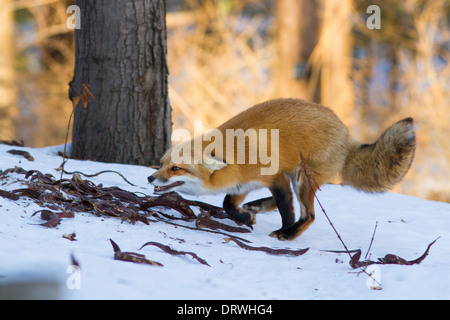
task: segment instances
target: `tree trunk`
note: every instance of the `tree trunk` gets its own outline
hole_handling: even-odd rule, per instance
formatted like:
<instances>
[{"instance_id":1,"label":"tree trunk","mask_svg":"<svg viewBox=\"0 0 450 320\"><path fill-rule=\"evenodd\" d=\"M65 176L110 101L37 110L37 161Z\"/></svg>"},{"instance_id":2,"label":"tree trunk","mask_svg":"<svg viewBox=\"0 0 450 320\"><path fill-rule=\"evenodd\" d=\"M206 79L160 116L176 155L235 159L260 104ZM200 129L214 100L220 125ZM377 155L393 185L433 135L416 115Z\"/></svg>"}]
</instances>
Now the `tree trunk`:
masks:
<instances>
[{"instance_id":1,"label":"tree trunk","mask_svg":"<svg viewBox=\"0 0 450 320\"><path fill-rule=\"evenodd\" d=\"M87 84L95 97L91 99L86 109L81 103L75 110L72 150L72 155L78 158L99 161L146 165L159 163L159 159L170 145L171 127L171 110L168 98L168 68L166 56L165 0L131 0L85 1L77 0L76 4L80 8L81 28L75 30L76 44L75 52L76 56L74 77L70 84L69 95L70 99L81 94L82 84Z\"/></svg>"},{"instance_id":2,"label":"tree trunk","mask_svg":"<svg viewBox=\"0 0 450 320\"><path fill-rule=\"evenodd\" d=\"M297 97L316 102L320 102L320 83L318 79L312 79L311 76L313 71L309 60L314 49L317 44L321 26L321 8L323 4L321 0L277 0L277 7L278 39L279 57L277 67L277 76L278 92L280 96L289 97Z\"/></svg>"},{"instance_id":3,"label":"tree trunk","mask_svg":"<svg viewBox=\"0 0 450 320\"><path fill-rule=\"evenodd\" d=\"M321 100L322 104L326 105L334 109L334 110L344 123L351 126L354 103L354 85L351 78L352 72L352 54L353 50L352 33L352 0L343 0L339 1L325 1L323 12L323 25L319 43L320 52L321 76Z\"/></svg>"},{"instance_id":4,"label":"tree trunk","mask_svg":"<svg viewBox=\"0 0 450 320\"><path fill-rule=\"evenodd\" d=\"M14 34L13 5L13 0L0 0L0 19L1 23L0 32L0 42L1 46L0 53L0 140L11 140L16 138L15 119L17 113L16 96L14 73Z\"/></svg>"}]
</instances>

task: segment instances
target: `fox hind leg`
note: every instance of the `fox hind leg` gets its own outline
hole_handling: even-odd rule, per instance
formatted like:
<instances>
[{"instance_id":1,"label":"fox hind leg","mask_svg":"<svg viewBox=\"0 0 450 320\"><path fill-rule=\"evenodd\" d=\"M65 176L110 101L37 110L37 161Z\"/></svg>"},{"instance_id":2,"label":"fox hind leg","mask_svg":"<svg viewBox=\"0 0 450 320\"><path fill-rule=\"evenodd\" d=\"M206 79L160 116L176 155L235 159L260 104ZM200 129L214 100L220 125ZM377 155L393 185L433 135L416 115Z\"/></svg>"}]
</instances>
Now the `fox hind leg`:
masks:
<instances>
[{"instance_id":1,"label":"fox hind leg","mask_svg":"<svg viewBox=\"0 0 450 320\"><path fill-rule=\"evenodd\" d=\"M263 198L252 201L247 203L243 205L243 208L250 211L251 212L256 213L254 214L261 212L273 211L278 208L277 207L274 197L270 196L272 197Z\"/></svg>"},{"instance_id":2,"label":"fox hind leg","mask_svg":"<svg viewBox=\"0 0 450 320\"><path fill-rule=\"evenodd\" d=\"M306 176L302 174L300 184L293 180L294 189L300 204L301 210L301 214L299 220L286 228L282 228L279 230L272 232L270 235L279 239L280 240L293 240L299 236L314 222L315 218L314 204L315 194L318 188L311 180L311 186Z\"/></svg>"},{"instance_id":3,"label":"fox hind leg","mask_svg":"<svg viewBox=\"0 0 450 320\"><path fill-rule=\"evenodd\" d=\"M272 197L281 216L282 222L282 227L278 230L271 233L270 235L277 238L282 239L283 237L282 235L284 231L288 229L294 224L295 220L295 215L293 203L293 197L290 185L290 182L287 176L282 173L277 179L276 183L274 183L274 186L269 188L272 194ZM273 205L269 199L267 198L261 201L265 200L265 205Z\"/></svg>"}]
</instances>

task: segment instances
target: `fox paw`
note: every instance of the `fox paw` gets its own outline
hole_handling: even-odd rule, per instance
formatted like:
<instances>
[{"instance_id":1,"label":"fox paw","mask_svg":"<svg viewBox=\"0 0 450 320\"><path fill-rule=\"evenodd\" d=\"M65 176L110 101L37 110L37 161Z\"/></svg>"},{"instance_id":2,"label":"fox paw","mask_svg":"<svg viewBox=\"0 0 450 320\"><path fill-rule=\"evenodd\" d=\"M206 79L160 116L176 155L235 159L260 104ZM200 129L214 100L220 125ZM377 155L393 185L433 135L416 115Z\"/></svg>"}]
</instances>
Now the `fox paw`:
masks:
<instances>
[{"instance_id":1,"label":"fox paw","mask_svg":"<svg viewBox=\"0 0 450 320\"><path fill-rule=\"evenodd\" d=\"M270 236L282 241L292 240L296 237L293 237L285 230L280 229L280 230L273 231L271 234L270 232Z\"/></svg>"},{"instance_id":2,"label":"fox paw","mask_svg":"<svg viewBox=\"0 0 450 320\"><path fill-rule=\"evenodd\" d=\"M278 239L282 241L293 240L297 238L301 233L301 224L297 223L295 223L289 227L280 229L272 232L270 236Z\"/></svg>"},{"instance_id":3,"label":"fox paw","mask_svg":"<svg viewBox=\"0 0 450 320\"><path fill-rule=\"evenodd\" d=\"M242 209L241 212L243 212L243 216L247 217L246 218L246 221L243 221L243 223L250 227L256 223L255 215L256 214L248 209Z\"/></svg>"},{"instance_id":4,"label":"fox paw","mask_svg":"<svg viewBox=\"0 0 450 320\"><path fill-rule=\"evenodd\" d=\"M249 227L253 227L251 226L256 222L254 213L247 209L242 208L238 208L237 212L233 211L234 212L227 212L227 213L232 220L239 224L243 224Z\"/></svg>"}]
</instances>

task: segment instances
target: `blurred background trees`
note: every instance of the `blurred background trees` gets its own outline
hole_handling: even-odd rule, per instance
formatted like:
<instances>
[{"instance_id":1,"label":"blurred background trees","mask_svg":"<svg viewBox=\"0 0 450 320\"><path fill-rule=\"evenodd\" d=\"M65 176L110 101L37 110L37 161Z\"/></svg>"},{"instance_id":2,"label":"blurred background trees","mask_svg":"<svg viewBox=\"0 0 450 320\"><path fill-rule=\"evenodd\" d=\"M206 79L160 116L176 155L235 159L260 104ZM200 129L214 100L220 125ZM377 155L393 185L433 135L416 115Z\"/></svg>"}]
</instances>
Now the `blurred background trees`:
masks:
<instances>
[{"instance_id":1,"label":"blurred background trees","mask_svg":"<svg viewBox=\"0 0 450 320\"><path fill-rule=\"evenodd\" d=\"M214 127L233 115L258 102L282 96L298 97L319 102L332 108L349 127L352 134L365 142L371 142L391 123L403 117L412 116L416 119L418 144L415 162L405 180L395 191L438 200L450 201L450 149L447 142L450 130L450 0L341 0L167 0L169 91L174 127L192 129L193 120L203 120L204 128ZM75 2L68 0L0 0L0 139L23 139L27 145L38 147L63 143L68 119L72 108L68 95L68 83L73 77L74 55L73 31L67 28L67 7ZM369 5L377 5L381 10L381 29L369 29L366 23L371 14L366 12Z\"/></svg>"},{"instance_id":2,"label":"blurred background trees","mask_svg":"<svg viewBox=\"0 0 450 320\"><path fill-rule=\"evenodd\" d=\"M14 55L15 55L14 44L14 29L13 8L13 4L12 0L0 0L0 20L2 24L0 27L0 96L0 140L16 136L15 124L14 122L17 111L16 99L17 101L16 89L14 84L15 80Z\"/></svg>"}]
</instances>

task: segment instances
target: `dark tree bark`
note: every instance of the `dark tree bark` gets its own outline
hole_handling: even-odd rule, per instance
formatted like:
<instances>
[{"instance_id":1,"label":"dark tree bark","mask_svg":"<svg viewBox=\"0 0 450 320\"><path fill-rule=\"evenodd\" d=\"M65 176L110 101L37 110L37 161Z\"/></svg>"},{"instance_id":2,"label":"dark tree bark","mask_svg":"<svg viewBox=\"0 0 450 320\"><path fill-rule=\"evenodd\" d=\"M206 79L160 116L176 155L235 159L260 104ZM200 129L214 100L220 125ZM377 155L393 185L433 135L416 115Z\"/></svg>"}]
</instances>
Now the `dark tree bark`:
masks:
<instances>
[{"instance_id":1,"label":"dark tree bark","mask_svg":"<svg viewBox=\"0 0 450 320\"><path fill-rule=\"evenodd\" d=\"M80 94L83 83L88 84L95 98L91 99L86 109L80 104L75 110L72 143L72 155L77 158L101 161L144 165L157 164L164 151L170 146L171 126L171 110L168 98L168 68L166 56L165 0L123 0L93 1L77 0L75 4L80 7L81 29L76 29L76 56L74 78L70 83L69 95L71 99Z\"/></svg>"}]
</instances>

